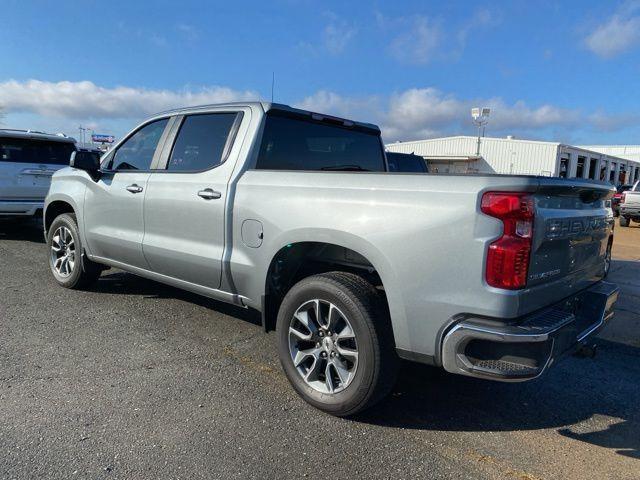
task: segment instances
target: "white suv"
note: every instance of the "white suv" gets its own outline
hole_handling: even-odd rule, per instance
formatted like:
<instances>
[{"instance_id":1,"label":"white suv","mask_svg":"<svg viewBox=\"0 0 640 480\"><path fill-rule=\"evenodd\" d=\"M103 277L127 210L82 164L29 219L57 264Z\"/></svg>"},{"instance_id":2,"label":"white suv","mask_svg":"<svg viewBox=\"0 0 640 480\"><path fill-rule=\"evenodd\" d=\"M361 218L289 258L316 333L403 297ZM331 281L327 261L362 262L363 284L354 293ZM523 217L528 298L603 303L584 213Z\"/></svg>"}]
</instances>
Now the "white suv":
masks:
<instances>
[{"instance_id":1,"label":"white suv","mask_svg":"<svg viewBox=\"0 0 640 480\"><path fill-rule=\"evenodd\" d=\"M69 165L70 155L76 148L74 139L61 134L54 135L26 130L20 130L0 129L0 216L32 216L42 211L44 199L47 194L52 176L55 171Z\"/></svg>"}]
</instances>

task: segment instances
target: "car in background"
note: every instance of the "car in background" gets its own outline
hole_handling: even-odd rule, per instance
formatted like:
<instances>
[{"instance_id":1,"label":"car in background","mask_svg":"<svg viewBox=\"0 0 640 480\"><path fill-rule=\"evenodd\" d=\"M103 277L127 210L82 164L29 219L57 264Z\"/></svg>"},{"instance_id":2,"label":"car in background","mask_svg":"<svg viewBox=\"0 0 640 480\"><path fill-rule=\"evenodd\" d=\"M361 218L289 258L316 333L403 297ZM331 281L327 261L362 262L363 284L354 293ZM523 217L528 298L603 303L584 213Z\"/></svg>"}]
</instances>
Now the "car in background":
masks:
<instances>
[{"instance_id":1,"label":"car in background","mask_svg":"<svg viewBox=\"0 0 640 480\"><path fill-rule=\"evenodd\" d=\"M628 227L632 220L636 222L640 223L640 181L638 181L628 190L623 193L620 203L620 227Z\"/></svg>"},{"instance_id":2,"label":"car in background","mask_svg":"<svg viewBox=\"0 0 640 480\"><path fill-rule=\"evenodd\" d=\"M616 192L612 198L611 203L611 207L616 218L620 215L620 206L621 200L623 193L633 188L633 184L625 184L623 185L619 185Z\"/></svg>"},{"instance_id":3,"label":"car in background","mask_svg":"<svg viewBox=\"0 0 640 480\"><path fill-rule=\"evenodd\" d=\"M391 172L420 173L428 173L428 168L426 162L423 157L413 154L400 153L387 151L386 155L388 166L388 170Z\"/></svg>"},{"instance_id":4,"label":"car in background","mask_svg":"<svg viewBox=\"0 0 640 480\"><path fill-rule=\"evenodd\" d=\"M62 134L50 134L28 130L0 129L0 217L31 217L42 213L44 201L50 186L51 177L56 171L69 165L69 160L72 152L76 150L75 139Z\"/></svg>"}]
</instances>

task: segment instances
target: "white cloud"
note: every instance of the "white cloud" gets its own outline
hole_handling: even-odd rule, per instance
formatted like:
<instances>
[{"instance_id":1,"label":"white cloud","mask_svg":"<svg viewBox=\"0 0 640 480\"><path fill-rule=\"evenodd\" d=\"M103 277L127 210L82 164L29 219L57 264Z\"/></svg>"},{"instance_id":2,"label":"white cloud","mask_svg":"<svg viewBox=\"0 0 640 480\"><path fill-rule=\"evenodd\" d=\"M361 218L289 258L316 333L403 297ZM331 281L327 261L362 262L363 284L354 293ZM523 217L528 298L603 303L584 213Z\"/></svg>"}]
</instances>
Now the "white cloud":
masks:
<instances>
[{"instance_id":1,"label":"white cloud","mask_svg":"<svg viewBox=\"0 0 640 480\"><path fill-rule=\"evenodd\" d=\"M333 13L330 12L325 15L329 18L329 22L325 27L323 31L323 42L324 46L329 53L336 55L342 53L358 31L353 25L340 18Z\"/></svg>"},{"instance_id":2,"label":"white cloud","mask_svg":"<svg viewBox=\"0 0 640 480\"><path fill-rule=\"evenodd\" d=\"M422 15L417 15L410 19L402 19L397 22L403 26L399 27L405 29L392 40L389 46L389 51L393 57L403 63L422 65L430 62L439 55L439 51L444 34L442 28L438 22Z\"/></svg>"},{"instance_id":3,"label":"white cloud","mask_svg":"<svg viewBox=\"0 0 640 480\"><path fill-rule=\"evenodd\" d=\"M13 112L34 113L47 116L80 119L111 118L125 118L140 119L160 111L183 106L244 100L257 99L259 95L253 91L240 91L218 86L175 91L171 90L157 90L122 86L110 88L99 86L89 81L71 81L51 82L32 80L21 82L14 80L0 82L0 104L8 114Z\"/></svg>"},{"instance_id":4,"label":"white cloud","mask_svg":"<svg viewBox=\"0 0 640 480\"><path fill-rule=\"evenodd\" d=\"M380 110L379 99L377 96L368 96L357 98L343 96L336 93L324 90L320 90L312 95L306 97L294 104L295 107L315 112L330 114L341 117L349 117L355 120L368 122L377 117Z\"/></svg>"},{"instance_id":5,"label":"white cloud","mask_svg":"<svg viewBox=\"0 0 640 480\"><path fill-rule=\"evenodd\" d=\"M461 51L466 45L469 35L473 34L474 30L491 26L497 25L500 21L497 15L491 11L485 8L483 8L475 11L473 15L460 27L456 35L458 42L458 47Z\"/></svg>"},{"instance_id":6,"label":"white cloud","mask_svg":"<svg viewBox=\"0 0 640 480\"><path fill-rule=\"evenodd\" d=\"M628 113L610 114L600 111L598 111L588 116L589 123L601 131L608 132L620 130L633 125L640 125L640 115Z\"/></svg>"},{"instance_id":7,"label":"white cloud","mask_svg":"<svg viewBox=\"0 0 640 480\"><path fill-rule=\"evenodd\" d=\"M177 31L181 33L188 41L193 41L199 38L200 32L198 28L193 25L185 23L180 23L175 26Z\"/></svg>"},{"instance_id":8,"label":"white cloud","mask_svg":"<svg viewBox=\"0 0 640 480\"><path fill-rule=\"evenodd\" d=\"M640 15L637 14L640 7L640 2L627 2L615 13L603 23L595 28L584 40L587 48L602 58L612 58L640 44Z\"/></svg>"},{"instance_id":9,"label":"white cloud","mask_svg":"<svg viewBox=\"0 0 640 480\"><path fill-rule=\"evenodd\" d=\"M321 91L304 99L298 107L379 124L386 142L398 140L412 140L459 134L473 134L474 128L471 121L470 110L473 106L484 106L492 109L487 134L500 136L510 134L527 137L567 136L576 129L585 128L598 132L620 130L640 123L637 116L620 114L616 115L601 113L585 117L580 110L564 108L549 104L531 106L523 101L509 103L500 98L462 99L434 88L414 88L393 94L387 98L376 96L354 98L327 91Z\"/></svg>"},{"instance_id":10,"label":"white cloud","mask_svg":"<svg viewBox=\"0 0 640 480\"><path fill-rule=\"evenodd\" d=\"M567 138L576 131L603 132L620 131L630 127L640 127L640 116L632 114L599 111L587 116L577 109L569 109L549 104L531 106L523 101L508 102L501 98L463 98L432 88L412 88L386 96L378 95L349 96L326 90L321 90L294 103L297 107L381 125L385 141L410 140L458 134L472 134L474 130L469 111L472 106L484 106L492 109L486 134L496 136L511 134L523 137L546 138ZM112 88L102 87L88 81L72 82L18 81L11 80L0 83L0 105L6 113L4 123L11 127L33 128L70 133L76 132L79 125L118 134L126 132L138 121L156 112L182 106L257 99L259 95L253 91L239 91L224 87L207 87L199 89L157 90L122 86Z\"/></svg>"},{"instance_id":11,"label":"white cloud","mask_svg":"<svg viewBox=\"0 0 640 480\"><path fill-rule=\"evenodd\" d=\"M442 19L420 15L414 15L398 17L387 17L379 12L375 12L377 26L384 31L391 32L395 36L389 41L388 52L401 63L417 65L423 65L440 60L455 60L459 58L466 46L468 37L474 34L477 30L494 26L500 23L500 15L486 8L476 10L470 17L464 19L456 25L448 24L444 25Z\"/></svg>"}]
</instances>

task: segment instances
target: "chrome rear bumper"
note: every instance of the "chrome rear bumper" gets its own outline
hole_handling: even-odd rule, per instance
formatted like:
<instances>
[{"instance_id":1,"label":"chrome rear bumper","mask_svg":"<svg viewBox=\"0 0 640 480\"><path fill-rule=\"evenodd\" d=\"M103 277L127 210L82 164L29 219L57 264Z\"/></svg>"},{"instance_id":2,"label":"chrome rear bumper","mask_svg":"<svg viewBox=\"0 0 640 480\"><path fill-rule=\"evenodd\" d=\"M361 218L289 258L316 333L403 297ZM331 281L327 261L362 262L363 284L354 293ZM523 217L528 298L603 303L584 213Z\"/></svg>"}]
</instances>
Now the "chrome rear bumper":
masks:
<instances>
[{"instance_id":1,"label":"chrome rear bumper","mask_svg":"<svg viewBox=\"0 0 640 480\"><path fill-rule=\"evenodd\" d=\"M524 381L538 377L560 356L578 347L590 336L597 332L613 315L613 307L618 297L619 289L614 283L600 282L554 306L513 321L501 322L494 319L466 318L450 329L443 339L442 350L442 361L444 369L452 373L504 381Z\"/></svg>"}]
</instances>

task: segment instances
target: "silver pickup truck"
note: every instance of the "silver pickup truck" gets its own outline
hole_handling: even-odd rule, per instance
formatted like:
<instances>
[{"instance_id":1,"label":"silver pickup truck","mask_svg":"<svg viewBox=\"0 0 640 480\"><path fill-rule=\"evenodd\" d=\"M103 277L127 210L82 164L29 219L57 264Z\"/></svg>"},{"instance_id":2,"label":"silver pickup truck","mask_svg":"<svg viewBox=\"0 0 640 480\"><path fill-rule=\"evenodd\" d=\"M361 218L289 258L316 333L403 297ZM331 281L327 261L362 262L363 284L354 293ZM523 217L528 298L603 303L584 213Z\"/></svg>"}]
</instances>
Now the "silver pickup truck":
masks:
<instances>
[{"instance_id":1,"label":"silver pickup truck","mask_svg":"<svg viewBox=\"0 0 640 480\"><path fill-rule=\"evenodd\" d=\"M631 221L640 222L640 180L632 186L632 188L624 192L621 199L619 208L620 214L620 227L628 227Z\"/></svg>"},{"instance_id":2,"label":"silver pickup truck","mask_svg":"<svg viewBox=\"0 0 640 480\"><path fill-rule=\"evenodd\" d=\"M605 203L615 192L609 185L576 179L486 175L463 176L389 172L379 127L269 103L242 103L183 109L162 113L142 123L100 159L85 151L72 154L70 167L55 173L46 202L44 220L51 272L60 286L83 289L96 281L103 269L113 267L262 313L264 328L276 330L280 361L293 387L310 404L338 416L351 415L375 403L390 391L401 358L443 367L447 372L504 381L521 381L539 377L560 355L580 346L612 316L619 289L603 280L610 266L613 218Z\"/></svg>"}]
</instances>

